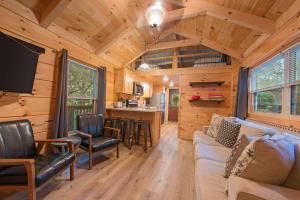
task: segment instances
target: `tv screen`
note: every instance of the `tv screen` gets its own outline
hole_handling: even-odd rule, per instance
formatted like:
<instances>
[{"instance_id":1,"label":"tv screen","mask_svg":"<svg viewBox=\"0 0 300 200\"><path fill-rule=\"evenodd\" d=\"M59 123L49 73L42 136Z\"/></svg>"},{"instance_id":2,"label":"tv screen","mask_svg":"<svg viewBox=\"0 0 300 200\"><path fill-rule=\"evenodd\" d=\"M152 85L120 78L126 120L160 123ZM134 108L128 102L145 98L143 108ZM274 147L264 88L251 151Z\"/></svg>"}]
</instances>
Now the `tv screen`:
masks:
<instances>
[{"instance_id":1,"label":"tv screen","mask_svg":"<svg viewBox=\"0 0 300 200\"><path fill-rule=\"evenodd\" d=\"M45 49L26 42L0 32L0 91L8 92L25 93L32 93L38 59L40 54L45 52Z\"/></svg>"}]
</instances>

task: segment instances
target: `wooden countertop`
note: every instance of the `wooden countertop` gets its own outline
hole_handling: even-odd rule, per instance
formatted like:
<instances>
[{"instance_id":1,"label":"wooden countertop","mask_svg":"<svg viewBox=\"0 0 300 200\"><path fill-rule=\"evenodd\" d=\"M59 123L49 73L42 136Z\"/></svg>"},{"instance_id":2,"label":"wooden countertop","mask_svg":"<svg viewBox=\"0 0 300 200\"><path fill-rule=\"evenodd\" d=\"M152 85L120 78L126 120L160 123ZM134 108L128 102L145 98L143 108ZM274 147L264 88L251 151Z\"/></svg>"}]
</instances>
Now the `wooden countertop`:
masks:
<instances>
[{"instance_id":1,"label":"wooden countertop","mask_svg":"<svg viewBox=\"0 0 300 200\"><path fill-rule=\"evenodd\" d=\"M161 109L145 108L123 108L125 107L121 108L117 108L109 107L111 108L106 108L107 110L122 111L137 112L162 112L162 110Z\"/></svg>"}]
</instances>

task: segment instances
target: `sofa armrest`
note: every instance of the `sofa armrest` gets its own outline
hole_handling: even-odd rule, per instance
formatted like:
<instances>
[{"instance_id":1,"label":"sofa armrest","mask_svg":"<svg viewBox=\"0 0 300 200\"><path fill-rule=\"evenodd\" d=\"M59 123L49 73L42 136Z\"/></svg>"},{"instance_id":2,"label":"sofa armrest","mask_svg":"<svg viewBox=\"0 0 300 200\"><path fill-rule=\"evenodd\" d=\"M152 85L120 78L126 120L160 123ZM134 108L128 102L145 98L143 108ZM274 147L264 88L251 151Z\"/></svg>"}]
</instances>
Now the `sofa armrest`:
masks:
<instances>
[{"instance_id":1,"label":"sofa armrest","mask_svg":"<svg viewBox=\"0 0 300 200\"><path fill-rule=\"evenodd\" d=\"M72 141L60 139L44 139L42 140L35 140L36 143L38 143L37 150L38 153L42 150L45 144L58 143L64 143L68 145L69 152L72 153L74 152L74 145Z\"/></svg>"},{"instance_id":2,"label":"sofa armrest","mask_svg":"<svg viewBox=\"0 0 300 200\"><path fill-rule=\"evenodd\" d=\"M300 193L300 191L278 186L262 183L257 182L235 176L231 176L229 177L228 188L228 200L239 200L239 195L243 193L249 194L249 196L252 196L258 198L256 199L274 200L272 199L281 200L295 200L299 199Z\"/></svg>"},{"instance_id":3,"label":"sofa armrest","mask_svg":"<svg viewBox=\"0 0 300 200\"><path fill-rule=\"evenodd\" d=\"M117 136L117 139L120 140L120 129L118 129L110 127L104 127L105 130L110 130L114 132Z\"/></svg>"}]
</instances>

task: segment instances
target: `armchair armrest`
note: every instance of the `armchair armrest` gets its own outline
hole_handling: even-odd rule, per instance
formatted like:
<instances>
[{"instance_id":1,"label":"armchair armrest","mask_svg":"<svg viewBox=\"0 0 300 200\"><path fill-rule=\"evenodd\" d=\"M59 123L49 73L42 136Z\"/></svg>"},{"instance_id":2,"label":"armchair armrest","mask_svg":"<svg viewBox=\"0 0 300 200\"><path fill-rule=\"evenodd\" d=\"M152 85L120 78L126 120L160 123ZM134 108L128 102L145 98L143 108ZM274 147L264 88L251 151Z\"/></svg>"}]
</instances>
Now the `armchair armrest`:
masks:
<instances>
[{"instance_id":1,"label":"armchair armrest","mask_svg":"<svg viewBox=\"0 0 300 200\"><path fill-rule=\"evenodd\" d=\"M74 151L74 145L72 141L60 139L43 139L41 140L35 140L36 143L38 143L37 150L38 154L41 151L45 144L58 143L66 143L68 146L69 152L73 153Z\"/></svg>"},{"instance_id":2,"label":"armchair armrest","mask_svg":"<svg viewBox=\"0 0 300 200\"><path fill-rule=\"evenodd\" d=\"M117 138L119 141L120 137L120 129L118 129L110 127L104 127L105 130L110 130L117 134Z\"/></svg>"},{"instance_id":3,"label":"armchair armrest","mask_svg":"<svg viewBox=\"0 0 300 200\"><path fill-rule=\"evenodd\" d=\"M80 137L90 139L88 138L92 138L93 137L89 134L76 130L72 131L77 134L75 135L78 135Z\"/></svg>"},{"instance_id":4,"label":"armchair armrest","mask_svg":"<svg viewBox=\"0 0 300 200\"><path fill-rule=\"evenodd\" d=\"M299 199L300 193L300 191L278 186L262 183L257 182L235 176L230 176L229 179L228 196L228 200L239 200L239 194L244 193L257 197L257 199L261 199L270 200L274 199L279 200L294 200Z\"/></svg>"},{"instance_id":5,"label":"armchair armrest","mask_svg":"<svg viewBox=\"0 0 300 200\"><path fill-rule=\"evenodd\" d=\"M34 161L35 163L34 159L0 159L0 166L5 166L20 165L34 165Z\"/></svg>"}]
</instances>

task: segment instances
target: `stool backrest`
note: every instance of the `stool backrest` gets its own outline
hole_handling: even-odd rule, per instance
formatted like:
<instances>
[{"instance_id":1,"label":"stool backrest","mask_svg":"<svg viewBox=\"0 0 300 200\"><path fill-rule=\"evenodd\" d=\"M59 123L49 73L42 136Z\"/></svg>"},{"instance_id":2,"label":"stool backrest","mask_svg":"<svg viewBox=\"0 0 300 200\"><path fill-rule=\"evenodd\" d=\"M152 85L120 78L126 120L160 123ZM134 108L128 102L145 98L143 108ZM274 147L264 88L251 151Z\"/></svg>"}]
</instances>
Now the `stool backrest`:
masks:
<instances>
[{"instance_id":1,"label":"stool backrest","mask_svg":"<svg viewBox=\"0 0 300 200\"><path fill-rule=\"evenodd\" d=\"M78 115L77 118L77 127L79 131L92 135L92 137L96 137L103 136L104 119L102 114L89 114L87 115Z\"/></svg>"},{"instance_id":2,"label":"stool backrest","mask_svg":"<svg viewBox=\"0 0 300 200\"><path fill-rule=\"evenodd\" d=\"M0 122L0 158L29 158L35 155L36 153L36 148L32 129L31 124L29 120L20 120L16 121Z\"/></svg>"}]
</instances>

